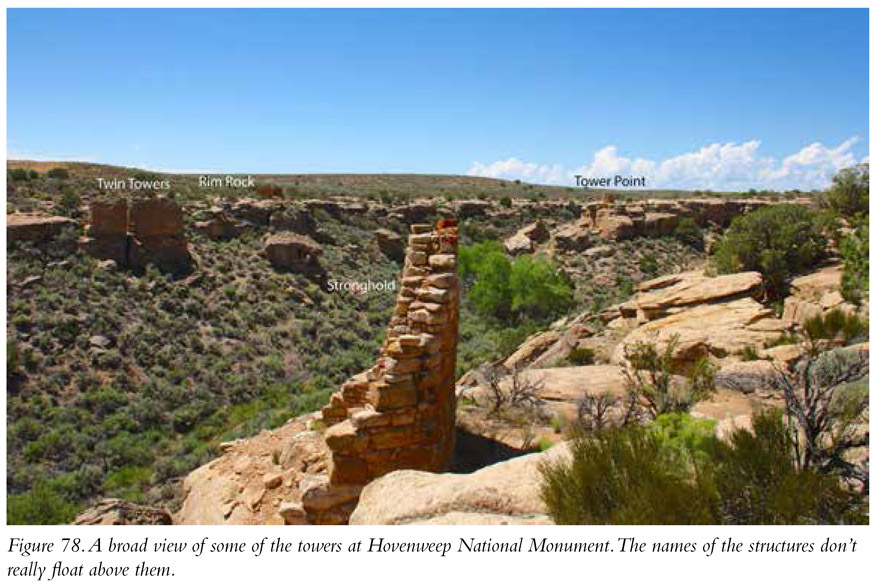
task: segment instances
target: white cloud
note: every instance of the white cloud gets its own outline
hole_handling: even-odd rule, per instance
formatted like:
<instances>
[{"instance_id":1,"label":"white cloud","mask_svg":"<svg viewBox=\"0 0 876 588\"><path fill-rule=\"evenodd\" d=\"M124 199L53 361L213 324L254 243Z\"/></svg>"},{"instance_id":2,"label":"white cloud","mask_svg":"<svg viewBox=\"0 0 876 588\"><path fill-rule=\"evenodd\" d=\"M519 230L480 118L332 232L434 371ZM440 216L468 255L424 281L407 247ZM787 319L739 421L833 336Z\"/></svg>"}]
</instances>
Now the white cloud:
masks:
<instances>
[{"instance_id":1,"label":"white cloud","mask_svg":"<svg viewBox=\"0 0 876 588\"><path fill-rule=\"evenodd\" d=\"M853 137L832 148L815 142L780 160L761 154L761 141L753 140L742 143L716 143L660 161L622 156L616 146L610 145L594 153L591 161L571 170L559 164L549 165L525 162L513 157L507 160L486 164L475 162L468 171L468 175L520 180L535 183L565 185L575 185L574 175L588 177L645 176L647 188L728 190L767 189L783 190L794 189L821 189L830 184L831 177L839 170L857 163L870 161L868 156L858 159L851 150L859 138Z\"/></svg>"},{"instance_id":2,"label":"white cloud","mask_svg":"<svg viewBox=\"0 0 876 588\"><path fill-rule=\"evenodd\" d=\"M507 160L495 162L486 166L478 162L474 162L466 175L471 175L500 178L518 179L536 183L555 184L564 183L567 178L562 166L558 165L549 166L523 162L513 157Z\"/></svg>"}]
</instances>

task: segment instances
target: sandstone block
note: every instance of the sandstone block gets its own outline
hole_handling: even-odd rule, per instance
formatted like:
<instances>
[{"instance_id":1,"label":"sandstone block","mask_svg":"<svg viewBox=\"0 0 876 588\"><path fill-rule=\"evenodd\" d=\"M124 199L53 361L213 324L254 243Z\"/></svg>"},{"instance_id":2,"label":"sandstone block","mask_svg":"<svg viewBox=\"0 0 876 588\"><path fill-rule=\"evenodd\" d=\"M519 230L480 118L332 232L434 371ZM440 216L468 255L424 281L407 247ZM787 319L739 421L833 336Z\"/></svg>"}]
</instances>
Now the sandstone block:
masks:
<instances>
[{"instance_id":1,"label":"sandstone block","mask_svg":"<svg viewBox=\"0 0 876 588\"><path fill-rule=\"evenodd\" d=\"M429 257L429 265L436 270L452 270L456 268L456 256L447 254L437 254Z\"/></svg>"}]
</instances>

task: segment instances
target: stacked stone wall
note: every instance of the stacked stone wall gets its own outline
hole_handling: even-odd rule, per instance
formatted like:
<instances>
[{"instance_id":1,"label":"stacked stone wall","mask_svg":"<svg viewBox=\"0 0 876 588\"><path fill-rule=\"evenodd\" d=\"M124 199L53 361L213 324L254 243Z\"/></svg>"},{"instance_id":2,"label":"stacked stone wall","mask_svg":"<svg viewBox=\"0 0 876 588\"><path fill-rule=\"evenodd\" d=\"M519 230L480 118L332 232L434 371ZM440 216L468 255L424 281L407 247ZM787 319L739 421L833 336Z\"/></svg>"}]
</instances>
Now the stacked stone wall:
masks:
<instances>
[{"instance_id":1,"label":"stacked stone wall","mask_svg":"<svg viewBox=\"0 0 876 588\"><path fill-rule=\"evenodd\" d=\"M187 269L192 262L185 235L184 215L181 206L174 200L167 198L145 198L134 200L130 205L126 199L111 201L96 201L90 205L91 219L84 238L80 238L80 245L87 253L100 259L109 259L136 269L144 269L149 263L165 270Z\"/></svg>"},{"instance_id":2,"label":"stacked stone wall","mask_svg":"<svg viewBox=\"0 0 876 588\"><path fill-rule=\"evenodd\" d=\"M437 228L424 224L412 225L394 314L389 323L386 341L374 366L344 383L322 412L326 429L325 440L332 454L328 486L304 494L302 501L310 523L344 523L355 505L362 487L372 480L395 470L408 469L443 471L451 465L455 443L455 380L459 301L457 271L457 229L455 221L447 220L438 222Z\"/></svg>"}]
</instances>

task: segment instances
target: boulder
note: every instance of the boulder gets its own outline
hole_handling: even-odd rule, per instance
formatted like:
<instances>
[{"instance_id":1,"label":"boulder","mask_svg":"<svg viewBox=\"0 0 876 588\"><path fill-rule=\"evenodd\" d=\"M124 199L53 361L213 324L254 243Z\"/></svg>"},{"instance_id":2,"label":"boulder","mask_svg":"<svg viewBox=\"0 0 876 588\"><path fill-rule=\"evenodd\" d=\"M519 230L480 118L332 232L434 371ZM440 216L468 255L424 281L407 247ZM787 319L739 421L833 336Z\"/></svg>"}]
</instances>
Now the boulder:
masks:
<instances>
[{"instance_id":1,"label":"boulder","mask_svg":"<svg viewBox=\"0 0 876 588\"><path fill-rule=\"evenodd\" d=\"M54 216L17 214L8 214L6 218L7 222L7 239L9 243L26 242L43 243L55 238L66 229L76 229L79 224L74 220L66 217Z\"/></svg>"},{"instance_id":2,"label":"boulder","mask_svg":"<svg viewBox=\"0 0 876 588\"><path fill-rule=\"evenodd\" d=\"M590 259L595 260L610 257L615 254L615 249L610 245L602 245L600 246L592 247L588 249L584 252L584 256Z\"/></svg>"},{"instance_id":3,"label":"boulder","mask_svg":"<svg viewBox=\"0 0 876 588\"><path fill-rule=\"evenodd\" d=\"M220 211L211 219L194 223L195 230L200 232L212 239L217 240L228 239L238 237L246 227L246 223L233 221L224 211Z\"/></svg>"},{"instance_id":4,"label":"boulder","mask_svg":"<svg viewBox=\"0 0 876 588\"><path fill-rule=\"evenodd\" d=\"M785 299L783 307L783 319L797 326L802 326L807 319L827 313L834 309L840 309L847 313L856 313L868 316L868 304L863 304L859 309L849 303L845 302L840 291L841 286L842 264L833 264L796 278L791 282L790 295Z\"/></svg>"},{"instance_id":5,"label":"boulder","mask_svg":"<svg viewBox=\"0 0 876 588\"><path fill-rule=\"evenodd\" d=\"M519 232L506 239L503 243L505 250L508 254L513 256L533 253L535 248L532 240Z\"/></svg>"},{"instance_id":6,"label":"boulder","mask_svg":"<svg viewBox=\"0 0 876 588\"><path fill-rule=\"evenodd\" d=\"M436 205L432 203L422 202L416 202L411 204L396 207L389 209L389 215L399 218L408 224L427 223L438 214Z\"/></svg>"},{"instance_id":7,"label":"boulder","mask_svg":"<svg viewBox=\"0 0 876 588\"><path fill-rule=\"evenodd\" d=\"M504 360L503 365L510 368L529 364L536 358L543 354L548 349L560 339L560 334L555 331L546 331L530 336L517 348L518 349Z\"/></svg>"},{"instance_id":8,"label":"boulder","mask_svg":"<svg viewBox=\"0 0 876 588\"><path fill-rule=\"evenodd\" d=\"M566 444L560 444L545 452L526 455L486 467L469 474L438 474L408 470L393 472L370 483L363 490L356 508L351 515L350 525L425 524L475 524L482 525L505 524L552 524L540 495L541 476L539 468L542 464L558 459L567 459L569 454Z\"/></svg>"},{"instance_id":9,"label":"boulder","mask_svg":"<svg viewBox=\"0 0 876 588\"><path fill-rule=\"evenodd\" d=\"M775 378L776 366L772 361L764 359L734 363L722 367L715 375L715 385L717 389L738 391L748 393L770 388L769 383Z\"/></svg>"},{"instance_id":10,"label":"boulder","mask_svg":"<svg viewBox=\"0 0 876 588\"><path fill-rule=\"evenodd\" d=\"M519 230L513 235L504 241L504 245L507 253L514 255L532 253L535 249L535 244L545 241L551 236L544 222L540 220L526 226Z\"/></svg>"},{"instance_id":11,"label":"boulder","mask_svg":"<svg viewBox=\"0 0 876 588\"><path fill-rule=\"evenodd\" d=\"M273 213L277 211L281 206L280 202L272 200L243 199L238 201L231 206L229 213L234 219L247 222L259 226L268 226Z\"/></svg>"},{"instance_id":12,"label":"boulder","mask_svg":"<svg viewBox=\"0 0 876 588\"><path fill-rule=\"evenodd\" d=\"M313 235L316 231L316 223L312 214L300 207L294 206L289 206L276 211L271 214L269 224L271 230L275 232L292 232L300 234Z\"/></svg>"},{"instance_id":13,"label":"boulder","mask_svg":"<svg viewBox=\"0 0 876 588\"><path fill-rule=\"evenodd\" d=\"M590 230L588 226L579 221L558 227L554 235L555 246L556 250L565 252L582 251L586 250L591 245Z\"/></svg>"},{"instance_id":14,"label":"boulder","mask_svg":"<svg viewBox=\"0 0 876 588\"><path fill-rule=\"evenodd\" d=\"M539 243L547 241L550 237L550 233L546 224L543 221L539 220L526 226L519 230L518 233L522 234L534 242Z\"/></svg>"}]
</instances>

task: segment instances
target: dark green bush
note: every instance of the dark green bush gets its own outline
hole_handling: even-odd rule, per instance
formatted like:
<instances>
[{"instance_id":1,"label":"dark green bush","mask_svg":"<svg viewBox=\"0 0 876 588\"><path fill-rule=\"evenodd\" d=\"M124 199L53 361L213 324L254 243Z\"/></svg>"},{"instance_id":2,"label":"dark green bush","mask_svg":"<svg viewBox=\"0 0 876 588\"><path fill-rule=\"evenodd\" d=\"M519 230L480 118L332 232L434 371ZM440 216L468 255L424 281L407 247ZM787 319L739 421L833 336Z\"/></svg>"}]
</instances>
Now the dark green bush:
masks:
<instances>
[{"instance_id":1,"label":"dark green bush","mask_svg":"<svg viewBox=\"0 0 876 588\"><path fill-rule=\"evenodd\" d=\"M805 321L802 329L809 339L814 341L825 340L832 340L842 337L843 341L848 342L868 333L868 324L857 315L852 313L847 313L837 307L826 314L813 316Z\"/></svg>"},{"instance_id":2,"label":"dark green bush","mask_svg":"<svg viewBox=\"0 0 876 588\"><path fill-rule=\"evenodd\" d=\"M715 518L713 501L707 489L691 482L691 474L685 462L679 459L674 451L667 450L660 438L651 431L637 427L605 431L598 435L578 437L571 444L572 461L560 461L542 468L543 481L541 492L551 518L558 524L712 524Z\"/></svg>"},{"instance_id":3,"label":"dark green bush","mask_svg":"<svg viewBox=\"0 0 876 588\"><path fill-rule=\"evenodd\" d=\"M868 519L864 496L847 488L839 477L822 473L814 469L797 469L794 458L794 439L780 412L776 411L754 415L751 431L737 428L725 442L716 444L710 466L712 470L710 476L720 500L719 523L730 524L865 524Z\"/></svg>"},{"instance_id":4,"label":"dark green bush","mask_svg":"<svg viewBox=\"0 0 876 588\"><path fill-rule=\"evenodd\" d=\"M542 468L542 497L553 520L562 524L867 524L866 496L848 488L839 477L810 469L797 470L793 454L793 438L779 412L755 414L751 431L741 429L734 431L725 442L715 438L708 427L700 427L684 416L662 418L650 429L638 427L606 430L591 436L579 436L571 442L571 459L548 462Z\"/></svg>"},{"instance_id":5,"label":"dark green bush","mask_svg":"<svg viewBox=\"0 0 876 588\"><path fill-rule=\"evenodd\" d=\"M844 263L841 285L841 291L845 299L856 304L860 303L863 297L867 296L869 292L869 216L857 218L854 232L846 236L840 243L840 250Z\"/></svg>"},{"instance_id":6,"label":"dark green bush","mask_svg":"<svg viewBox=\"0 0 876 588\"><path fill-rule=\"evenodd\" d=\"M595 353L593 349L584 347L577 347L568 354L567 359L569 364L578 366L591 365L595 363Z\"/></svg>"},{"instance_id":7,"label":"dark green bush","mask_svg":"<svg viewBox=\"0 0 876 588\"><path fill-rule=\"evenodd\" d=\"M22 494L12 494L7 496L7 523L13 525L43 525L68 524L74 519L77 509L76 505L64 499L46 481L40 481L29 491Z\"/></svg>"},{"instance_id":8,"label":"dark green bush","mask_svg":"<svg viewBox=\"0 0 876 588\"><path fill-rule=\"evenodd\" d=\"M71 186L67 186L63 191L58 203L58 212L66 216L75 217L79 215L79 209L81 202L76 190Z\"/></svg>"},{"instance_id":9,"label":"dark green bush","mask_svg":"<svg viewBox=\"0 0 876 588\"><path fill-rule=\"evenodd\" d=\"M58 179L68 179L70 176L69 172L66 168L51 168L46 174L47 178Z\"/></svg>"},{"instance_id":10,"label":"dark green bush","mask_svg":"<svg viewBox=\"0 0 876 588\"><path fill-rule=\"evenodd\" d=\"M25 181L29 179L29 175L27 169L16 168L12 168L7 171L7 176L9 180L16 181Z\"/></svg>"},{"instance_id":11,"label":"dark green bush","mask_svg":"<svg viewBox=\"0 0 876 588\"><path fill-rule=\"evenodd\" d=\"M503 247L497 242L488 241L459 249L459 272L466 286L465 296L479 314L505 321L526 318L542 320L560 315L570 308L573 302L573 288L570 280L547 259L521 255L512 262L505 253Z\"/></svg>"},{"instance_id":12,"label":"dark green bush","mask_svg":"<svg viewBox=\"0 0 876 588\"><path fill-rule=\"evenodd\" d=\"M674 235L677 240L698 250L702 250L704 246L704 237L702 229L689 217L681 217L675 230Z\"/></svg>"},{"instance_id":13,"label":"dark green bush","mask_svg":"<svg viewBox=\"0 0 876 588\"><path fill-rule=\"evenodd\" d=\"M837 215L848 218L861 214L869 214L869 164L862 164L857 166L843 169L833 177L832 184L825 195L825 202L828 208Z\"/></svg>"},{"instance_id":14,"label":"dark green bush","mask_svg":"<svg viewBox=\"0 0 876 588\"><path fill-rule=\"evenodd\" d=\"M794 273L811 268L825 256L826 241L821 231L821 227L816 214L803 206L792 204L781 204L762 208L734 219L718 245L714 259L717 270L721 273L730 273L744 271L757 271L763 274L768 296L772 299L780 298L786 291L790 278Z\"/></svg>"}]
</instances>

